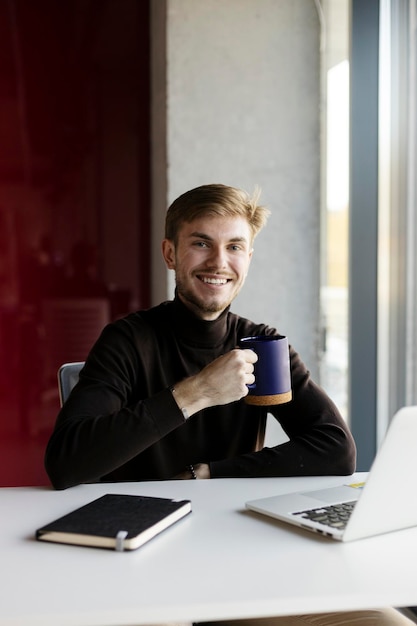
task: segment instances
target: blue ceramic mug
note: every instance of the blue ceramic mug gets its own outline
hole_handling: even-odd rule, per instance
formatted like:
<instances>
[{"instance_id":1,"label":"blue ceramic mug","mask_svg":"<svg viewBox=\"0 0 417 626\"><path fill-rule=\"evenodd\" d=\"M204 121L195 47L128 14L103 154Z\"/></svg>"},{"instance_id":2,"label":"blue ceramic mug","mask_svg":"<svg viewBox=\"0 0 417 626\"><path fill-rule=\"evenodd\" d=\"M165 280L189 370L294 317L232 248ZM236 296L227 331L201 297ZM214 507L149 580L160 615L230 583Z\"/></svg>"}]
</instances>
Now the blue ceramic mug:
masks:
<instances>
[{"instance_id":1,"label":"blue ceramic mug","mask_svg":"<svg viewBox=\"0 0 417 626\"><path fill-rule=\"evenodd\" d=\"M248 385L249 392L244 401L249 404L260 405L275 405L289 402L292 398L290 364L288 338L284 336L273 336L259 335L261 336L246 337L241 339L239 343L241 349L252 349L258 356L258 360L254 365L255 384Z\"/></svg>"}]
</instances>

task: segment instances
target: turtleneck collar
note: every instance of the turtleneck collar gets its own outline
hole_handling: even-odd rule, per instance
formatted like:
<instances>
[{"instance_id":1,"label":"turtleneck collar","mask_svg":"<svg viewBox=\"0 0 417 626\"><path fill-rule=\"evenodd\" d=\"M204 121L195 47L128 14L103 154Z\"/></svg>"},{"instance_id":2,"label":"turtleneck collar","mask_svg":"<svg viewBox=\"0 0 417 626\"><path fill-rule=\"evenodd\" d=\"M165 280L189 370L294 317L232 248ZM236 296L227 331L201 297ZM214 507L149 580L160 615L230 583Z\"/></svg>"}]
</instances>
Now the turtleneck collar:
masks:
<instances>
[{"instance_id":1,"label":"turtleneck collar","mask_svg":"<svg viewBox=\"0 0 417 626\"><path fill-rule=\"evenodd\" d=\"M229 306L224 310L216 320L210 321L200 319L189 309L185 305L178 296L176 291L175 296L172 302L172 321L173 327L179 338L188 344L203 347L215 347L221 344L227 332Z\"/></svg>"}]
</instances>

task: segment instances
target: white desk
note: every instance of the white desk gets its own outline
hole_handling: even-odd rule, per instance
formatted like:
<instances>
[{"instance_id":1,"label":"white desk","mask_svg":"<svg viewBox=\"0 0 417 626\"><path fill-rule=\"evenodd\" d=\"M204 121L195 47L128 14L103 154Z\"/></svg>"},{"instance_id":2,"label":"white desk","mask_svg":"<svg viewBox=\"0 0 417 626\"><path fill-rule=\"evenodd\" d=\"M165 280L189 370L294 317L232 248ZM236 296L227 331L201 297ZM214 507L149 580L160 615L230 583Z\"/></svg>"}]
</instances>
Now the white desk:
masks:
<instances>
[{"instance_id":1,"label":"white desk","mask_svg":"<svg viewBox=\"0 0 417 626\"><path fill-rule=\"evenodd\" d=\"M301 488L340 483L340 477L299 479L231 479L200 481L175 481L81 486L59 492L46 488L0 488L0 625L15 626L100 626L183 621L197 621L366 608L373 606L404 606L417 604L417 528L346 544L341 544L245 511L244 504L246 500ZM192 499L193 513L135 552L120 553L99 549L42 543L34 540L34 529L107 492L139 494Z\"/></svg>"}]
</instances>

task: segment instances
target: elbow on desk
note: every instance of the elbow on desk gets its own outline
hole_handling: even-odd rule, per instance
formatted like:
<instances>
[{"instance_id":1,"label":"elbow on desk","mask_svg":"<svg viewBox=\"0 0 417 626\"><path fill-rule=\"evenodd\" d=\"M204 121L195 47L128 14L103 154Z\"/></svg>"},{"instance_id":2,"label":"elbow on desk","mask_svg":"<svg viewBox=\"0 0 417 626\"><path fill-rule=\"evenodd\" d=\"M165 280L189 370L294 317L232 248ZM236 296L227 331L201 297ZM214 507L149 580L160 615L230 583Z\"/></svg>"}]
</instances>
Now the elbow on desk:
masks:
<instances>
[{"instance_id":1,"label":"elbow on desk","mask_svg":"<svg viewBox=\"0 0 417 626\"><path fill-rule=\"evenodd\" d=\"M59 490L63 490L75 486L83 481L76 478L73 471L69 469L69 464L61 459L56 458L55 454L48 447L45 454L44 462L45 470L54 489Z\"/></svg>"},{"instance_id":2,"label":"elbow on desk","mask_svg":"<svg viewBox=\"0 0 417 626\"><path fill-rule=\"evenodd\" d=\"M356 470L356 454L346 455L346 457L342 459L339 465L339 469L337 473L340 475L349 475L353 474Z\"/></svg>"},{"instance_id":3,"label":"elbow on desk","mask_svg":"<svg viewBox=\"0 0 417 626\"><path fill-rule=\"evenodd\" d=\"M54 466L54 464L51 464L45 461L45 468L50 481L53 488L57 490L63 490L76 485L76 484L80 484L73 480L66 473L61 471Z\"/></svg>"},{"instance_id":4,"label":"elbow on desk","mask_svg":"<svg viewBox=\"0 0 417 626\"><path fill-rule=\"evenodd\" d=\"M85 482L91 482L89 481L77 480L73 476L68 474L64 472L55 471L51 471L46 467L47 473L52 486L56 490L64 490L76 486Z\"/></svg>"},{"instance_id":5,"label":"elbow on desk","mask_svg":"<svg viewBox=\"0 0 417 626\"><path fill-rule=\"evenodd\" d=\"M316 463L320 469L319 474L324 475L336 475L345 476L353 474L356 470L356 444L351 434L348 430L337 427L326 434L321 433L319 437L315 442L314 453L316 460L315 462L313 458L312 464Z\"/></svg>"},{"instance_id":6,"label":"elbow on desk","mask_svg":"<svg viewBox=\"0 0 417 626\"><path fill-rule=\"evenodd\" d=\"M335 456L334 463L337 470L336 474L343 475L352 475L356 470L356 459L357 455L356 450L356 445L353 438L349 433L342 445L335 450Z\"/></svg>"}]
</instances>

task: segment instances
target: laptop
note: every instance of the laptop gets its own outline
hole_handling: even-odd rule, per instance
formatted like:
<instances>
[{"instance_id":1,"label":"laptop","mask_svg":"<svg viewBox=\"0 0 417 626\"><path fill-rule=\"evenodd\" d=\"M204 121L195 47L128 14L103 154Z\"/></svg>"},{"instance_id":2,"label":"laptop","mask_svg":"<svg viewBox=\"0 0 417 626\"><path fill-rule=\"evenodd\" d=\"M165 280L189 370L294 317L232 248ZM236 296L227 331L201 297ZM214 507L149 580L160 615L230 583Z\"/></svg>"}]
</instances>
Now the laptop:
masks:
<instances>
[{"instance_id":1,"label":"laptop","mask_svg":"<svg viewBox=\"0 0 417 626\"><path fill-rule=\"evenodd\" d=\"M350 541L411 527L417 525L417 405L400 409L393 419L364 484L352 482L348 478L339 486L287 494L253 500L246 502L247 509L297 526L343 542Z\"/></svg>"}]
</instances>

